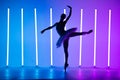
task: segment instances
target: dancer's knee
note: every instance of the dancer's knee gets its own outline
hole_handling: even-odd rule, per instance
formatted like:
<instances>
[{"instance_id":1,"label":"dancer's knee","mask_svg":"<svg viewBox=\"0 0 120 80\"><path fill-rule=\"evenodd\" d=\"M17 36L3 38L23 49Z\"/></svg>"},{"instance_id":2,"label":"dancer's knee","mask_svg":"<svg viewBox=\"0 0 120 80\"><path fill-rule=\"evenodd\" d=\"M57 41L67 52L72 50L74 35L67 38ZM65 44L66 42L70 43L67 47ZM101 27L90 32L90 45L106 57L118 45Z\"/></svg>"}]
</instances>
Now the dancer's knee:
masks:
<instances>
[{"instance_id":1,"label":"dancer's knee","mask_svg":"<svg viewBox=\"0 0 120 80\"><path fill-rule=\"evenodd\" d=\"M68 53L66 52L65 51L65 56L68 57Z\"/></svg>"}]
</instances>

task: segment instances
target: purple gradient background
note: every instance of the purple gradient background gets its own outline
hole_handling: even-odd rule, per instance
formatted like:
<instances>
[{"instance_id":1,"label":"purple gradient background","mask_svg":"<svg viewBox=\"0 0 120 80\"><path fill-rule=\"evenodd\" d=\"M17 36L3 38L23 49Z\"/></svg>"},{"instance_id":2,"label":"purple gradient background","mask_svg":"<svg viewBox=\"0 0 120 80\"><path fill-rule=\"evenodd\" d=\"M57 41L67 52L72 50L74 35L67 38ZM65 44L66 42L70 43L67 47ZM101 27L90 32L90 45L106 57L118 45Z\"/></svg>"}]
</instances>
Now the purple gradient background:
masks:
<instances>
[{"instance_id":1,"label":"purple gradient background","mask_svg":"<svg viewBox=\"0 0 120 80\"><path fill-rule=\"evenodd\" d=\"M119 51L120 44L119 31L120 31L119 27L120 25L119 20L120 22L120 14L119 16L120 11L120 7L119 5L120 1L118 0L93 0L89 1L85 0L86 1L76 0L75 1L61 0L59 1L51 0L51 7L53 7L53 11L59 12L55 10L57 9L62 8L67 8L67 14L69 10L68 9L66 6L67 5L71 5L73 9L73 11L72 16L67 24L67 29L74 27L76 27L79 29L76 31L79 31L80 19L80 9L83 9L83 31L88 31L89 29L93 29L94 31L94 9L96 9L98 10L97 23L97 41L96 58L96 66L99 67L107 67L107 63L108 45L108 12L110 8L112 10L111 31L111 50L110 48L111 54L110 52L111 57L110 65L112 67L120 67L120 49ZM94 40L94 33L92 33L92 34L84 36L83 35L82 52L82 66L88 67L93 66L93 62ZM79 60L79 37L75 37L71 39L70 38L69 51L69 60L70 66L78 66ZM54 55L58 55L59 53L58 51L58 54L54 53ZM53 58L56 59L60 58L60 56L59 55L58 58ZM58 20L58 16L54 18L57 18ZM54 12L53 14L55 14ZM57 12L56 14L58 14ZM57 61L56 63L58 63ZM55 9L54 8L55 6ZM56 50L57 52L57 49Z\"/></svg>"},{"instance_id":2,"label":"purple gradient background","mask_svg":"<svg viewBox=\"0 0 120 80\"><path fill-rule=\"evenodd\" d=\"M43 0L38 0L32 1L34 0L24 1L10 1L4 0L6 1L1 1L0 9L2 10L0 16L2 17L0 20L1 21L0 26L3 26L0 31L1 42L0 43L0 57L2 57L1 62L0 60L0 65L5 65L6 55L6 39L7 38L3 39L3 35L6 37L6 18L7 19L6 15L4 15L8 12L6 11L8 7L10 7L13 18L21 18L20 17L20 8L24 8L24 37L25 62L25 66L34 66L35 64L35 50L34 21L34 8L38 9L37 10L38 26L38 38L39 58L39 66L50 66L50 31L46 31L45 34L41 35L39 31L40 31L48 26L49 26L49 9L53 7L53 23L57 22L59 20L64 8L67 10L67 16L69 11L69 9L65 6L67 5L71 5L73 9L72 15L66 26L68 30L69 29L74 27L78 27L77 31L80 31L80 9L83 9L83 31L87 31L91 29L95 30L94 29L94 10L96 9L98 10L97 23L97 35L96 66L99 67L107 67L107 63L108 33L108 10L110 9L112 10L111 31L111 50L110 48L111 53L110 66L113 68L119 68L120 66L120 40L119 36L120 32L119 26L120 28L120 1L118 0L83 0L85 1L79 0L51 0L47 0L41 1ZM11 35L10 39L11 39L10 45L11 43L12 45L10 49L10 65L19 66L20 66L21 60L21 53L20 49L21 45L20 38L20 20L16 21L15 26L14 23L14 19L13 19L12 23L10 23L12 26L10 30L14 33L9 34ZM93 60L94 54L93 56L94 46L94 31L93 33L83 36L82 49L82 66L85 67L89 67L93 66ZM79 37L75 37L70 39L69 44L69 65L73 67L78 66L79 62L79 46L80 42ZM63 47L57 48L56 47L56 43L59 37L54 27L53 32L53 65L56 66L63 66L64 62L64 56ZM16 51L13 51L12 47L17 47ZM14 37L14 35L16 36L18 37ZM17 32L16 30L17 27Z\"/></svg>"}]
</instances>

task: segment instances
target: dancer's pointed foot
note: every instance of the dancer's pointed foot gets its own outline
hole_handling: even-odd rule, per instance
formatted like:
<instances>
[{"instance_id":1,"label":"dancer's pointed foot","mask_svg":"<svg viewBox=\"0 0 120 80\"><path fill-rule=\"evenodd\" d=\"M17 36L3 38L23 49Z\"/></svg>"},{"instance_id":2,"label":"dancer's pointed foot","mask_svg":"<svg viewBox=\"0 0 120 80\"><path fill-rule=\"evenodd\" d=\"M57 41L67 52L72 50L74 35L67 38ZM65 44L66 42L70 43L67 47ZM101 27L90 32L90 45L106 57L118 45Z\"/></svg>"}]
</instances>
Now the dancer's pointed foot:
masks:
<instances>
[{"instance_id":1,"label":"dancer's pointed foot","mask_svg":"<svg viewBox=\"0 0 120 80\"><path fill-rule=\"evenodd\" d=\"M86 33L89 34L93 32L93 30L90 30Z\"/></svg>"},{"instance_id":2,"label":"dancer's pointed foot","mask_svg":"<svg viewBox=\"0 0 120 80\"><path fill-rule=\"evenodd\" d=\"M66 73L66 70L69 65L69 64L66 63L64 66L64 69Z\"/></svg>"}]
</instances>

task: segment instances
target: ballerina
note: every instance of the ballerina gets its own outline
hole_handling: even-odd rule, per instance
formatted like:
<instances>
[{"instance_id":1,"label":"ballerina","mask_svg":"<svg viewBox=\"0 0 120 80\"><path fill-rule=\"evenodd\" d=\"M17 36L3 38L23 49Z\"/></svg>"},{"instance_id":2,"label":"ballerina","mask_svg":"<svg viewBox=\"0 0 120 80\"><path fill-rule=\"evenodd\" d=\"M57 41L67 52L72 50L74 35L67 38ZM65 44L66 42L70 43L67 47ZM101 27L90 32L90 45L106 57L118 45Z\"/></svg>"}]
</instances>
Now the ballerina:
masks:
<instances>
[{"instance_id":1,"label":"ballerina","mask_svg":"<svg viewBox=\"0 0 120 80\"><path fill-rule=\"evenodd\" d=\"M72 7L71 6L67 6L70 10L68 17L66 19L66 14L61 14L61 16L60 21L55 23L54 25L50 26L47 28L41 31L41 33L44 33L45 31L50 29L56 26L56 30L57 32L60 36L60 37L57 42L56 44L57 48L61 46L62 42L63 44L65 56L64 70L66 71L66 67L67 68L69 64L68 63L68 53L69 39L72 37L78 36L82 35L89 34L94 31L92 30L87 31L89 32L74 32L78 29L76 28L72 28L68 30L66 30L64 29L67 22L71 16L72 12Z\"/></svg>"}]
</instances>

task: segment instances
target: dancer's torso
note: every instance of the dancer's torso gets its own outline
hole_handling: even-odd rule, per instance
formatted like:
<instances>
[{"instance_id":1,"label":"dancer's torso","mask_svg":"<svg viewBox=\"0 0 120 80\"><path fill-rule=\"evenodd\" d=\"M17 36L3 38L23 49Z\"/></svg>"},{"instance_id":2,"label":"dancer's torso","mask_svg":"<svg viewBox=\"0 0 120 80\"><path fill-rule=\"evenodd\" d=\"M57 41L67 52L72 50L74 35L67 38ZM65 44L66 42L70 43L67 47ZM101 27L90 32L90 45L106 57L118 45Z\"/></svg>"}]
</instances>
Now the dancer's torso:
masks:
<instances>
[{"instance_id":1,"label":"dancer's torso","mask_svg":"<svg viewBox=\"0 0 120 80\"><path fill-rule=\"evenodd\" d=\"M65 22L58 22L56 28L57 31L60 36L64 35L65 31L64 29L65 25Z\"/></svg>"}]
</instances>

